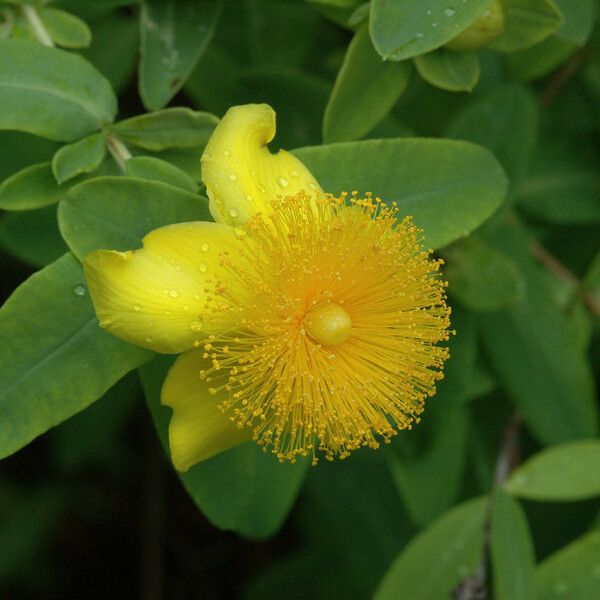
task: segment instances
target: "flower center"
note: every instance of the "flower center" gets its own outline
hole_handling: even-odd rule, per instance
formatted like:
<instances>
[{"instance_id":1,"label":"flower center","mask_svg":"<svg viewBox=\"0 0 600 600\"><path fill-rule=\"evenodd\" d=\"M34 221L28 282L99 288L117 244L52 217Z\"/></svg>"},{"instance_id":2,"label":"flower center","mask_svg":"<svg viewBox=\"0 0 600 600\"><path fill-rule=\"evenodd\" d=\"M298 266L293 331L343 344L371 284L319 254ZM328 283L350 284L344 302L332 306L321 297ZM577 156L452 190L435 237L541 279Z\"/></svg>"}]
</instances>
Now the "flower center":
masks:
<instances>
[{"instance_id":1,"label":"flower center","mask_svg":"<svg viewBox=\"0 0 600 600\"><path fill-rule=\"evenodd\" d=\"M345 341L350 335L352 328L352 323L349 314L340 305L333 303L322 303L310 310L306 317L305 323L309 336L322 345L331 346L337 345Z\"/></svg>"}]
</instances>

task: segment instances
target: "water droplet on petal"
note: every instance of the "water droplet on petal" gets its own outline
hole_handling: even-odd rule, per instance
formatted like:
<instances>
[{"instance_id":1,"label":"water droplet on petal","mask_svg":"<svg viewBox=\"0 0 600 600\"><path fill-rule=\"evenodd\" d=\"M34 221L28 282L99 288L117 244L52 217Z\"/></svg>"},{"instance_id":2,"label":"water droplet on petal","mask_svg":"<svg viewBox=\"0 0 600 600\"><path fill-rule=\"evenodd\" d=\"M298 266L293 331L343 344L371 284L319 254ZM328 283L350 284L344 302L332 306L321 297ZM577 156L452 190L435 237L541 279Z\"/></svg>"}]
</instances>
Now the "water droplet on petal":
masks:
<instances>
[{"instance_id":1,"label":"water droplet on petal","mask_svg":"<svg viewBox=\"0 0 600 600\"><path fill-rule=\"evenodd\" d=\"M253 201L253 197L250 195L246 195L246 199L248 202L252 202Z\"/></svg>"},{"instance_id":2,"label":"water droplet on petal","mask_svg":"<svg viewBox=\"0 0 600 600\"><path fill-rule=\"evenodd\" d=\"M224 156L227 157L231 156L231 152L228 150L224 150L223 153Z\"/></svg>"},{"instance_id":3,"label":"water droplet on petal","mask_svg":"<svg viewBox=\"0 0 600 600\"><path fill-rule=\"evenodd\" d=\"M81 284L77 284L73 289L74 294L77 296L84 296L86 293L86 289L85 285Z\"/></svg>"},{"instance_id":4,"label":"water droplet on petal","mask_svg":"<svg viewBox=\"0 0 600 600\"><path fill-rule=\"evenodd\" d=\"M280 186L280 187L285 188L288 186L289 182L285 177L279 177L277 180L277 181Z\"/></svg>"},{"instance_id":5,"label":"water droplet on petal","mask_svg":"<svg viewBox=\"0 0 600 600\"><path fill-rule=\"evenodd\" d=\"M238 178L236 174L232 173L228 176L229 181L235 182Z\"/></svg>"},{"instance_id":6,"label":"water droplet on petal","mask_svg":"<svg viewBox=\"0 0 600 600\"><path fill-rule=\"evenodd\" d=\"M198 332L202 331L203 327L203 321L199 319L191 322L190 329L194 332Z\"/></svg>"},{"instance_id":7,"label":"water droplet on petal","mask_svg":"<svg viewBox=\"0 0 600 600\"><path fill-rule=\"evenodd\" d=\"M207 267L206 264L202 263L201 262L198 266L199 271L204 273L205 272L207 271Z\"/></svg>"},{"instance_id":8,"label":"water droplet on petal","mask_svg":"<svg viewBox=\"0 0 600 600\"><path fill-rule=\"evenodd\" d=\"M299 177L299 175L298 171L294 170L293 169L290 173L291 177L295 178Z\"/></svg>"},{"instance_id":9,"label":"water droplet on petal","mask_svg":"<svg viewBox=\"0 0 600 600\"><path fill-rule=\"evenodd\" d=\"M141 310L141 306L138 304L134 304L133 309L134 307L134 311L139 312Z\"/></svg>"},{"instance_id":10,"label":"water droplet on petal","mask_svg":"<svg viewBox=\"0 0 600 600\"><path fill-rule=\"evenodd\" d=\"M203 243L201 246L201 250L204 252L207 252L209 249L209 245L207 243Z\"/></svg>"},{"instance_id":11,"label":"water droplet on petal","mask_svg":"<svg viewBox=\"0 0 600 600\"><path fill-rule=\"evenodd\" d=\"M169 296L174 299L179 297L179 294L177 290L173 289L169 291Z\"/></svg>"},{"instance_id":12,"label":"water droplet on petal","mask_svg":"<svg viewBox=\"0 0 600 600\"><path fill-rule=\"evenodd\" d=\"M308 184L309 189L314 190L316 190L316 185L314 183L310 182Z\"/></svg>"},{"instance_id":13,"label":"water droplet on petal","mask_svg":"<svg viewBox=\"0 0 600 600\"><path fill-rule=\"evenodd\" d=\"M233 208L231 209L230 209L229 213L232 218L236 218L238 215L239 214L237 210Z\"/></svg>"}]
</instances>

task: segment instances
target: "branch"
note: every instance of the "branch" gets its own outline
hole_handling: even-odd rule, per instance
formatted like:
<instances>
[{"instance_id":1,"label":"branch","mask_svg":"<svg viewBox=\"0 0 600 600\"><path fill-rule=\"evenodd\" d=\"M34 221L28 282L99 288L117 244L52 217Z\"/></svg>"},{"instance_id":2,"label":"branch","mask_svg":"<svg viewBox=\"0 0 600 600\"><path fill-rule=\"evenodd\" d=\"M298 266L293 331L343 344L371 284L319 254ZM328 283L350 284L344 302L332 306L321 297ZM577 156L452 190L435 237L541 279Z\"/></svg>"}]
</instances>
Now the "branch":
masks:
<instances>
[{"instance_id":1,"label":"branch","mask_svg":"<svg viewBox=\"0 0 600 600\"><path fill-rule=\"evenodd\" d=\"M126 173L126 168L125 163L133 156L123 142L117 138L114 134L109 132L106 139L107 148L123 172Z\"/></svg>"}]
</instances>

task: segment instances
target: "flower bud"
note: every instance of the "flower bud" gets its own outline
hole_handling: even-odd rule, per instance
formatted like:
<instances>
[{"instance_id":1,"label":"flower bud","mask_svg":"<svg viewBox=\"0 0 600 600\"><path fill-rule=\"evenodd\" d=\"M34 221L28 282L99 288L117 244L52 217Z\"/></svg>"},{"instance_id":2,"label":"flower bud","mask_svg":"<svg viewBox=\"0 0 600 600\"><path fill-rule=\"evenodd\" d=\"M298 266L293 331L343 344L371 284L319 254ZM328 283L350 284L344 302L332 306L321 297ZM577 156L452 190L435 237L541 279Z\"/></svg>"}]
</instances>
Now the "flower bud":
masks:
<instances>
[{"instance_id":1,"label":"flower bud","mask_svg":"<svg viewBox=\"0 0 600 600\"><path fill-rule=\"evenodd\" d=\"M502 0L494 0L490 7L485 10L470 26L459 34L446 45L447 48L458 51L478 49L488 44L498 37L504 31L505 17L505 12Z\"/></svg>"}]
</instances>

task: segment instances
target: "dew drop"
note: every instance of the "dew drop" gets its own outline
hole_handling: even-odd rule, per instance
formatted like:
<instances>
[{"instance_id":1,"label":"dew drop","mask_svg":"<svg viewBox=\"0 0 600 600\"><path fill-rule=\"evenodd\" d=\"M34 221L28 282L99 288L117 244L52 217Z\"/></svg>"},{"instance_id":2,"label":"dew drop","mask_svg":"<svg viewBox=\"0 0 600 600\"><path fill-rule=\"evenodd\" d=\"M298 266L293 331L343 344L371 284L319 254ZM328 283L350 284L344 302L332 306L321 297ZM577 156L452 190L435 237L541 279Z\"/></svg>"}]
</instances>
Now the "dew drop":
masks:
<instances>
[{"instance_id":1,"label":"dew drop","mask_svg":"<svg viewBox=\"0 0 600 600\"><path fill-rule=\"evenodd\" d=\"M236 218L238 215L239 214L237 210L233 208L231 210L230 208L229 214L232 218Z\"/></svg>"},{"instance_id":2,"label":"dew drop","mask_svg":"<svg viewBox=\"0 0 600 600\"><path fill-rule=\"evenodd\" d=\"M437 22L433 22L432 25L432 27L437 27L438 23Z\"/></svg>"},{"instance_id":3,"label":"dew drop","mask_svg":"<svg viewBox=\"0 0 600 600\"><path fill-rule=\"evenodd\" d=\"M299 175L298 171L294 170L293 169L290 173L291 177L295 178L299 177Z\"/></svg>"},{"instance_id":4,"label":"dew drop","mask_svg":"<svg viewBox=\"0 0 600 600\"><path fill-rule=\"evenodd\" d=\"M184 305L184 311L186 311L186 312L190 310L190 309L189 305Z\"/></svg>"},{"instance_id":5,"label":"dew drop","mask_svg":"<svg viewBox=\"0 0 600 600\"><path fill-rule=\"evenodd\" d=\"M237 181L238 178L236 174L232 173L228 175L228 177L229 181L233 181L231 182Z\"/></svg>"},{"instance_id":6,"label":"dew drop","mask_svg":"<svg viewBox=\"0 0 600 600\"><path fill-rule=\"evenodd\" d=\"M252 202L253 201L253 197L250 195L246 195L246 197L245 197L248 202Z\"/></svg>"},{"instance_id":7,"label":"dew drop","mask_svg":"<svg viewBox=\"0 0 600 600\"><path fill-rule=\"evenodd\" d=\"M277 181L280 186L280 187L285 188L288 186L289 182L285 177L279 177L277 180Z\"/></svg>"},{"instance_id":8,"label":"dew drop","mask_svg":"<svg viewBox=\"0 0 600 600\"><path fill-rule=\"evenodd\" d=\"M224 150L223 153L224 156L227 157L231 156L231 152L228 150Z\"/></svg>"},{"instance_id":9,"label":"dew drop","mask_svg":"<svg viewBox=\"0 0 600 600\"><path fill-rule=\"evenodd\" d=\"M198 266L199 271L203 273L204 273L207 271L207 267L206 264L202 263L201 262Z\"/></svg>"},{"instance_id":10,"label":"dew drop","mask_svg":"<svg viewBox=\"0 0 600 600\"><path fill-rule=\"evenodd\" d=\"M560 595L566 594L568 590L568 586L565 582L561 581L557 581L554 586L554 590L555 594Z\"/></svg>"},{"instance_id":11,"label":"dew drop","mask_svg":"<svg viewBox=\"0 0 600 600\"><path fill-rule=\"evenodd\" d=\"M139 312L141 310L141 306L138 304L134 304L133 309L134 307L134 311Z\"/></svg>"},{"instance_id":12,"label":"dew drop","mask_svg":"<svg viewBox=\"0 0 600 600\"><path fill-rule=\"evenodd\" d=\"M452 17L456 14L456 10L454 8L448 7L443 10L444 15L447 17Z\"/></svg>"},{"instance_id":13,"label":"dew drop","mask_svg":"<svg viewBox=\"0 0 600 600\"><path fill-rule=\"evenodd\" d=\"M316 190L316 185L314 183L310 182L308 184L309 189L314 190Z\"/></svg>"},{"instance_id":14,"label":"dew drop","mask_svg":"<svg viewBox=\"0 0 600 600\"><path fill-rule=\"evenodd\" d=\"M177 290L173 289L172 288L169 292L169 296L174 299L179 297L179 294Z\"/></svg>"},{"instance_id":15,"label":"dew drop","mask_svg":"<svg viewBox=\"0 0 600 600\"><path fill-rule=\"evenodd\" d=\"M415 36L418 40L419 39L423 37L423 33L419 32L417 32L416 34L415 32Z\"/></svg>"},{"instance_id":16,"label":"dew drop","mask_svg":"<svg viewBox=\"0 0 600 600\"><path fill-rule=\"evenodd\" d=\"M203 322L199 319L191 322L190 329L194 332L198 332L202 331L203 327Z\"/></svg>"},{"instance_id":17,"label":"dew drop","mask_svg":"<svg viewBox=\"0 0 600 600\"><path fill-rule=\"evenodd\" d=\"M209 245L207 243L203 243L201 246L201 250L204 252L207 252L209 249Z\"/></svg>"},{"instance_id":18,"label":"dew drop","mask_svg":"<svg viewBox=\"0 0 600 600\"><path fill-rule=\"evenodd\" d=\"M86 287L82 284L78 284L73 288L73 292L75 295L80 297L85 295L86 293Z\"/></svg>"}]
</instances>

